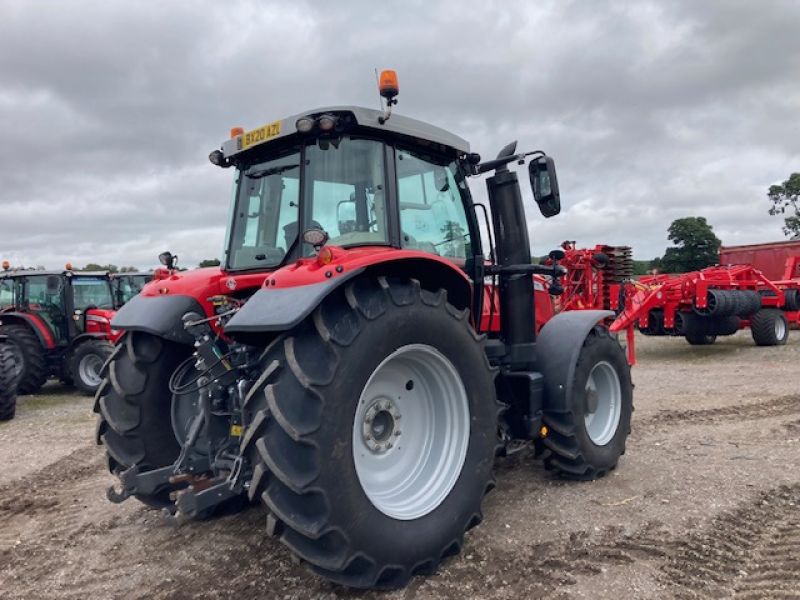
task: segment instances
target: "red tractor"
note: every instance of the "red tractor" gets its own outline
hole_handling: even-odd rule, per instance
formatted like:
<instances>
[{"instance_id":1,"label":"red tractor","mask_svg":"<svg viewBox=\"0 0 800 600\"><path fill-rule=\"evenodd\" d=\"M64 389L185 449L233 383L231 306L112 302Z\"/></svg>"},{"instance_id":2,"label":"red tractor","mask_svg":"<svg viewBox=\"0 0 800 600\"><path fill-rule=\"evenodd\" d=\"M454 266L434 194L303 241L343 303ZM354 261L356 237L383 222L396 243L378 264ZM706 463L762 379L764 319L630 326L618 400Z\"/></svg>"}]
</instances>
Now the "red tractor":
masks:
<instances>
[{"instance_id":1,"label":"red tractor","mask_svg":"<svg viewBox=\"0 0 800 600\"><path fill-rule=\"evenodd\" d=\"M268 530L319 575L350 587L403 587L413 575L433 573L442 560L461 551L465 531L482 521L481 499L494 485L494 456L530 443L539 447L547 467L565 478L587 480L601 477L616 467L629 433L632 405L631 376L623 350L604 324L612 311L572 311L544 320L535 310L551 306L544 280L534 275L561 275L560 266L533 265L519 182L509 165L527 161L534 196L544 217L558 215L560 204L554 161L542 152L518 153L512 142L494 160L482 161L465 140L445 130L391 113L397 80L385 72L381 79L389 110L343 107L307 111L248 132L238 131L208 158L218 167L236 167L234 199L222 267L176 273L168 252L161 258L167 267L117 314L112 325L126 331L108 364L107 376L97 394L98 438L122 487L107 491L116 503L132 496L176 519L206 516L222 504L256 500L266 505ZM488 213L470 195L468 180L485 173L495 239L481 240L479 223ZM484 259L484 247L492 248L493 261Z\"/></svg>"},{"instance_id":2,"label":"red tractor","mask_svg":"<svg viewBox=\"0 0 800 600\"><path fill-rule=\"evenodd\" d=\"M92 396L103 379L100 375L101 367L112 351L112 344L121 333L111 330L110 323L114 313L114 304L108 272L73 272L69 266L66 271L6 270L0 272L0 334L7 336L7 342L13 351L18 380L18 393L23 394L36 393L49 377L56 377L67 382L73 382L80 391Z\"/></svg>"},{"instance_id":3,"label":"red tractor","mask_svg":"<svg viewBox=\"0 0 800 600\"><path fill-rule=\"evenodd\" d=\"M0 421L10 420L14 417L16 408L16 399L17 375L14 362L14 354L5 336L0 335Z\"/></svg>"}]
</instances>

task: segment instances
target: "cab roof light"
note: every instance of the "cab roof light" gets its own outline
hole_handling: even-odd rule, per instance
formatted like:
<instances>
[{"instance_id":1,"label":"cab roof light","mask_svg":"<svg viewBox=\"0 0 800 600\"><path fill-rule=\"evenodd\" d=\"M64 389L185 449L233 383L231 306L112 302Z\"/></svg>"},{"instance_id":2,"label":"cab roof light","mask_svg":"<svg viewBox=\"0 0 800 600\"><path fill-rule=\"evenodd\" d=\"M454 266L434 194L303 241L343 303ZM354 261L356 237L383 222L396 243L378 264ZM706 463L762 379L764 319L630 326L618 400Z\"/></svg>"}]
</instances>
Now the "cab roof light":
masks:
<instances>
[{"instance_id":1,"label":"cab roof light","mask_svg":"<svg viewBox=\"0 0 800 600\"><path fill-rule=\"evenodd\" d=\"M399 87L397 73L393 70L383 70L380 75L379 82L379 91L381 96L387 100L387 104L390 106L396 102L395 98L399 93Z\"/></svg>"},{"instance_id":2,"label":"cab roof light","mask_svg":"<svg viewBox=\"0 0 800 600\"><path fill-rule=\"evenodd\" d=\"M235 138L244 134L244 129L241 127L232 127L230 131L230 137L231 139Z\"/></svg>"},{"instance_id":3,"label":"cab roof light","mask_svg":"<svg viewBox=\"0 0 800 600\"><path fill-rule=\"evenodd\" d=\"M296 122L296 127L297 131L304 134L308 133L312 131L315 125L315 121L309 117L300 117Z\"/></svg>"},{"instance_id":4,"label":"cab roof light","mask_svg":"<svg viewBox=\"0 0 800 600\"><path fill-rule=\"evenodd\" d=\"M325 132L329 132L333 130L337 124L337 120L335 116L327 114L324 114L317 119L317 123L321 131Z\"/></svg>"},{"instance_id":5,"label":"cab roof light","mask_svg":"<svg viewBox=\"0 0 800 600\"><path fill-rule=\"evenodd\" d=\"M386 100L386 108L384 114L378 117L378 123L383 124L390 118L393 105L397 104L396 96L399 94L399 86L397 74L394 70L383 70L380 74L378 82L379 92L380 96Z\"/></svg>"}]
</instances>

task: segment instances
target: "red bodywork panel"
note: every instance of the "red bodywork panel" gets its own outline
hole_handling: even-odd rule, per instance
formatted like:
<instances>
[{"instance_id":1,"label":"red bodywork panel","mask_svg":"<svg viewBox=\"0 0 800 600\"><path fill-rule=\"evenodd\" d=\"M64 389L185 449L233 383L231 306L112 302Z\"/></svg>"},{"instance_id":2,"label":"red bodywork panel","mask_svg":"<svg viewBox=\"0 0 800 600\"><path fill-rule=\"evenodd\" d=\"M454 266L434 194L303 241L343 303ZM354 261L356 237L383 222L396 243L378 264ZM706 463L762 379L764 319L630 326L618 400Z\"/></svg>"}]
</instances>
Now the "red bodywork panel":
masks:
<instances>
[{"instance_id":1,"label":"red bodywork panel","mask_svg":"<svg viewBox=\"0 0 800 600\"><path fill-rule=\"evenodd\" d=\"M143 288L141 296L157 296L169 294L191 296L199 302L209 316L213 314L213 305L207 299L213 296L229 294L259 287L286 288L320 283L336 277L344 276L355 270L382 264L416 260L437 263L462 280L472 290L472 283L459 265L445 258L422 251L401 249L383 246L366 246L346 249L335 246L326 246L314 257L302 258L273 271L238 274L227 273L216 267L206 268L183 272L170 272L165 269L156 270L154 279ZM534 276L535 287L536 333L554 314L553 304L547 290L547 282L543 277ZM495 294L495 308L492 312L490 300L493 287L486 284L480 326L481 331L499 332L499 300Z\"/></svg>"},{"instance_id":2,"label":"red bodywork panel","mask_svg":"<svg viewBox=\"0 0 800 600\"><path fill-rule=\"evenodd\" d=\"M94 334L101 334L106 337L111 343L115 343L121 336L123 332L111 328L110 323L117 311L106 309L99 309L90 309L86 311L85 328L85 333Z\"/></svg>"},{"instance_id":3,"label":"red bodywork panel","mask_svg":"<svg viewBox=\"0 0 800 600\"><path fill-rule=\"evenodd\" d=\"M196 299L208 316L214 315L214 306L208 299L215 296L242 293L246 294L249 289L253 291L261 286L268 272L248 273L239 273L233 274L224 272L218 267L209 267L180 272L163 269L157 269L154 273L154 279L145 285L140 293L141 296L152 296L175 295L188 296Z\"/></svg>"},{"instance_id":4,"label":"red bodywork panel","mask_svg":"<svg viewBox=\"0 0 800 600\"><path fill-rule=\"evenodd\" d=\"M415 250L400 249L383 246L366 246L346 249L335 246L325 246L317 256L300 259L269 274L263 283L264 287L270 286L281 287L292 287L320 283L335 277L345 275L354 270L384 263L416 259L439 263L460 276L466 284L471 285L469 278L454 262L433 254Z\"/></svg>"},{"instance_id":5,"label":"red bodywork panel","mask_svg":"<svg viewBox=\"0 0 800 600\"><path fill-rule=\"evenodd\" d=\"M537 335L545 324L554 316L555 312L552 299L547 290L548 283L545 278L538 275L534 275L535 330ZM490 284L486 284L484 288L482 314L480 326L480 332L487 332L500 333L500 301L497 288Z\"/></svg>"},{"instance_id":6,"label":"red bodywork panel","mask_svg":"<svg viewBox=\"0 0 800 600\"><path fill-rule=\"evenodd\" d=\"M725 247L720 248L720 265L750 265L762 272L769 280L800 278L800 262L796 263L795 270L787 275L785 270L788 260L800 256L800 241L783 241L779 242Z\"/></svg>"}]
</instances>

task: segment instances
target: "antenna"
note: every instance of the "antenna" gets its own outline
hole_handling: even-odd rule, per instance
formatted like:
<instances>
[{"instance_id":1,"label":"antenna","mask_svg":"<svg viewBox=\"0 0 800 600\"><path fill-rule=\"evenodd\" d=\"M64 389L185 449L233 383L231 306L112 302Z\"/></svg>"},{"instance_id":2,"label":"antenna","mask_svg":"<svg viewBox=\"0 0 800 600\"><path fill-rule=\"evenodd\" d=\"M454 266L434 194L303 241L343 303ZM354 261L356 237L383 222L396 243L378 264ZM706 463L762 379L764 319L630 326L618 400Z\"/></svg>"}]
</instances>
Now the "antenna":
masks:
<instances>
[{"instance_id":1,"label":"antenna","mask_svg":"<svg viewBox=\"0 0 800 600\"><path fill-rule=\"evenodd\" d=\"M374 70L375 77L376 83L376 87L379 93L379 108L382 112L383 108L383 98L380 92L380 81L377 67L375 67Z\"/></svg>"}]
</instances>

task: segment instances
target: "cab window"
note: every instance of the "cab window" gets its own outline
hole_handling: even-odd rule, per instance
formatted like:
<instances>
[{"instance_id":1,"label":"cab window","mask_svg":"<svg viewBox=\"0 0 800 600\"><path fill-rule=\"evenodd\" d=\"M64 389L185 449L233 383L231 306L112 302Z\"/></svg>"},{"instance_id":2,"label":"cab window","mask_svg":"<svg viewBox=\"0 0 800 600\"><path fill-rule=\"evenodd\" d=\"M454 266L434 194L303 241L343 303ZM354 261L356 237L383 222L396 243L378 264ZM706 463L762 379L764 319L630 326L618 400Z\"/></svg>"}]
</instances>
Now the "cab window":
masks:
<instances>
[{"instance_id":1,"label":"cab window","mask_svg":"<svg viewBox=\"0 0 800 600\"><path fill-rule=\"evenodd\" d=\"M0 309L15 306L14 280L10 279L0 279Z\"/></svg>"},{"instance_id":2,"label":"cab window","mask_svg":"<svg viewBox=\"0 0 800 600\"><path fill-rule=\"evenodd\" d=\"M398 149L397 156L398 193L401 230L401 243L404 248L421 250L461 262L471 255L469 227L460 189L458 171L454 163L443 163L411 152Z\"/></svg>"}]
</instances>

